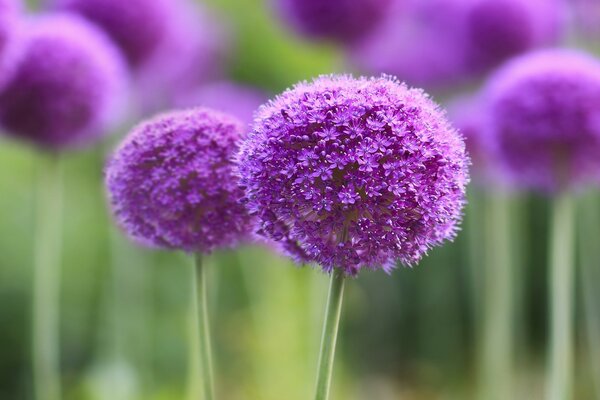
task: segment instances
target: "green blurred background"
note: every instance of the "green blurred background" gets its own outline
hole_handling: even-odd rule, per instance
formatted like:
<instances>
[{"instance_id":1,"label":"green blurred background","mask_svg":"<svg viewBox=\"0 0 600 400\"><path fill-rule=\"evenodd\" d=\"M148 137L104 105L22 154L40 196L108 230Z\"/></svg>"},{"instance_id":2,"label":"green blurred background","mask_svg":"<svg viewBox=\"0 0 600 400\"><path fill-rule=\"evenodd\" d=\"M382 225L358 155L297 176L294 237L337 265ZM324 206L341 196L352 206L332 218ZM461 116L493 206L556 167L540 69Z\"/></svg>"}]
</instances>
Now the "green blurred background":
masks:
<instances>
[{"instance_id":1,"label":"green blurred background","mask_svg":"<svg viewBox=\"0 0 600 400\"><path fill-rule=\"evenodd\" d=\"M61 304L61 358L65 399L149 400L193 398L187 378L199 368L191 360L188 339L195 328L190 319L192 260L184 255L136 248L115 228L107 211L102 181L102 167L108 152L135 121L131 122L101 147L64 156L65 201ZM469 399L476 393L480 301L486 290L481 286L484 228L487 195L471 187L463 230L455 242L431 251L421 264L411 269L401 267L389 276L382 272L364 272L348 284L334 377L333 399ZM218 391L221 399L301 400L312 396L318 348L328 277L310 267L299 268L261 248L246 248L234 253L214 254L209 260L213 285L209 286ZM30 323L36 179L44 160L31 148L0 138L0 399L31 399ZM266 4L258 0L210 0L209 5L229 19L236 41L227 72L233 80L257 86L274 94L296 82L323 73L344 71L342 54L332 46L308 44L280 27ZM513 331L518 339L514 375L519 399L539 398L543 386L544 348L547 339L546 284L547 201L543 198L516 196L508 200L515 280ZM593 399L594 376L588 361L583 325L578 325L577 399ZM597 210L596 194L583 195L582 206ZM585 236L591 243L599 237Z\"/></svg>"}]
</instances>

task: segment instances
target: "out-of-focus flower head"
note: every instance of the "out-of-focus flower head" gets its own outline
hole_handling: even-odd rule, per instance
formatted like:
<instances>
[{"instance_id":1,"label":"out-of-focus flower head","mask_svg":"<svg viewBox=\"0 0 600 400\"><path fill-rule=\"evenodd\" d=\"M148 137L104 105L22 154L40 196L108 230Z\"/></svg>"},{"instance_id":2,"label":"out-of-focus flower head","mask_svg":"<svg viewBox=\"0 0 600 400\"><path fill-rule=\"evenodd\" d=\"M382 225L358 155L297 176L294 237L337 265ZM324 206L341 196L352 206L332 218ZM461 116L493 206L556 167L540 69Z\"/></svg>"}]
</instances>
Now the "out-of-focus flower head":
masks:
<instances>
[{"instance_id":1,"label":"out-of-focus flower head","mask_svg":"<svg viewBox=\"0 0 600 400\"><path fill-rule=\"evenodd\" d=\"M544 191L566 190L592 181L597 182L600 177L600 68L600 62L592 56L572 50L561 49L536 52L517 58L505 66L492 77L484 91L486 99L486 126L491 136L491 149L513 183L519 186Z\"/></svg>"},{"instance_id":2,"label":"out-of-focus flower head","mask_svg":"<svg viewBox=\"0 0 600 400\"><path fill-rule=\"evenodd\" d=\"M95 26L78 16L64 13L37 17L27 20L20 38L20 50L14 73L0 96L0 123L7 133L46 148L56 149L88 144L105 133L112 123L117 122L123 108L123 100L127 95L127 67L122 55L107 36Z\"/></svg>"},{"instance_id":3,"label":"out-of-focus flower head","mask_svg":"<svg viewBox=\"0 0 600 400\"><path fill-rule=\"evenodd\" d=\"M0 0L0 88L4 85L14 71L15 62L18 56L19 47L18 43L19 29L21 27L22 11L20 2L17 0Z\"/></svg>"},{"instance_id":4,"label":"out-of-focus flower head","mask_svg":"<svg viewBox=\"0 0 600 400\"><path fill-rule=\"evenodd\" d=\"M252 122L253 113L267 100L266 94L255 88L228 81L220 81L199 86L197 89L186 94L177 100L177 107L183 107L204 106L232 114L248 125Z\"/></svg>"},{"instance_id":5,"label":"out-of-focus flower head","mask_svg":"<svg viewBox=\"0 0 600 400\"><path fill-rule=\"evenodd\" d=\"M300 83L259 109L251 132L242 143L238 161L241 185L245 188L249 210L259 219L259 234L281 244L284 251L298 262L317 262L326 272L338 267L349 275L355 275L362 268L382 268L389 272L398 261L411 265L417 262L428 249L454 237L461 215L468 178L468 162L462 138L449 124L443 112L421 90L411 89L389 77L355 79L349 76L322 76L310 83Z\"/></svg>"},{"instance_id":6,"label":"out-of-focus flower head","mask_svg":"<svg viewBox=\"0 0 600 400\"><path fill-rule=\"evenodd\" d=\"M200 85L206 82L221 78L223 67L227 58L230 45L229 29L225 20L219 15L199 4L191 4L183 0L172 0L168 16L171 23L162 43L137 74L137 83L142 111L148 113L171 107L177 104L178 99L187 96Z\"/></svg>"},{"instance_id":7,"label":"out-of-focus flower head","mask_svg":"<svg viewBox=\"0 0 600 400\"><path fill-rule=\"evenodd\" d=\"M347 44L359 39L375 27L385 15L394 0L270 0L275 2L274 6L285 21L290 23L298 32L312 39L331 40Z\"/></svg>"},{"instance_id":8,"label":"out-of-focus flower head","mask_svg":"<svg viewBox=\"0 0 600 400\"><path fill-rule=\"evenodd\" d=\"M206 253L222 248L233 247L250 235L252 221L241 201L244 192L239 188L237 177L232 173L233 165L232 158L238 147L239 137L243 129L240 121L228 115L204 108L166 113L142 123L132 131L110 160L105 171L108 191L113 211L120 226L137 242L147 246Z\"/></svg>"},{"instance_id":9,"label":"out-of-focus flower head","mask_svg":"<svg viewBox=\"0 0 600 400\"><path fill-rule=\"evenodd\" d=\"M406 0L391 11L384 22L368 36L356 44L351 51L351 60L361 68L372 73L384 72L397 75L410 84L436 89L445 88L458 85L479 76L514 56L531 49L556 43L562 32L564 5L560 0Z\"/></svg>"}]
</instances>

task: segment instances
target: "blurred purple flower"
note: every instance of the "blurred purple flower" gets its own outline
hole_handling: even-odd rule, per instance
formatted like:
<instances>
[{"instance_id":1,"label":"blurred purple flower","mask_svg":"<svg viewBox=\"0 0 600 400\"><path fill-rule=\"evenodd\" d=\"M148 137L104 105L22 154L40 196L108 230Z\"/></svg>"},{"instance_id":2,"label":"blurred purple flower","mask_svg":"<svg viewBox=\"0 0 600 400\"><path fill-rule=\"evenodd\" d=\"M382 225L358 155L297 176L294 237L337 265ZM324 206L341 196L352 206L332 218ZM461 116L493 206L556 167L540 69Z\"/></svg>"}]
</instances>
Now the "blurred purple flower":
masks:
<instances>
[{"instance_id":1,"label":"blurred purple flower","mask_svg":"<svg viewBox=\"0 0 600 400\"><path fill-rule=\"evenodd\" d=\"M29 19L20 40L20 53L14 74L0 95L0 123L9 134L32 142L42 147L59 148L85 145L102 135L118 118L123 107L122 103L127 93L127 69L121 54L104 33L85 20L75 15L65 14L57 14Z\"/></svg>"},{"instance_id":2,"label":"blurred purple flower","mask_svg":"<svg viewBox=\"0 0 600 400\"><path fill-rule=\"evenodd\" d=\"M484 92L487 106L486 123L491 135L491 147L511 181L520 186L547 191L562 190L600 179L600 62L589 55L571 50L553 50L534 53L523 56L509 63L492 77Z\"/></svg>"},{"instance_id":3,"label":"blurred purple flower","mask_svg":"<svg viewBox=\"0 0 600 400\"><path fill-rule=\"evenodd\" d=\"M318 262L326 272L338 267L353 276L362 268L382 268L389 272L398 260L409 265L416 263L428 249L454 237L461 215L468 176L468 161L461 136L448 124L442 111L421 90L411 89L391 78L354 78L347 76L323 76L310 83L300 83L258 110L251 134L242 143L238 161L241 184L245 187L250 212L257 215L260 224L258 233L281 244L287 254L299 262Z\"/></svg>"},{"instance_id":4,"label":"blurred purple flower","mask_svg":"<svg viewBox=\"0 0 600 400\"><path fill-rule=\"evenodd\" d=\"M142 64L152 56L169 31L169 25L173 23L170 19L172 4L175 0L47 0L60 9L77 13L92 21L102 28L119 46L132 66L136 67Z\"/></svg>"},{"instance_id":5,"label":"blurred purple flower","mask_svg":"<svg viewBox=\"0 0 600 400\"><path fill-rule=\"evenodd\" d=\"M242 131L242 124L236 118L205 108L197 108L189 110L173 112L158 116L141 124L133 130L111 158L106 169L106 183L114 214L119 224L135 241L148 246L207 253L220 248L232 247L249 236L251 229L251 219L240 200L244 196L236 178L232 173L232 156L237 150L239 137Z\"/></svg>"},{"instance_id":6,"label":"blurred purple flower","mask_svg":"<svg viewBox=\"0 0 600 400\"><path fill-rule=\"evenodd\" d=\"M270 0L275 2L274 6L285 21L290 23L298 32L310 38L338 41L342 43L351 43L366 34L378 24L388 10L392 0Z\"/></svg>"},{"instance_id":7,"label":"blurred purple flower","mask_svg":"<svg viewBox=\"0 0 600 400\"><path fill-rule=\"evenodd\" d=\"M511 57L534 48L556 43L562 31L564 4L559 0L406 0L394 8L376 30L352 47L351 58L360 68L373 73L390 73L401 77L409 83L430 88L444 88L465 82L497 66Z\"/></svg>"},{"instance_id":8,"label":"blurred purple flower","mask_svg":"<svg viewBox=\"0 0 600 400\"><path fill-rule=\"evenodd\" d=\"M18 39L22 16L21 14L22 8L19 0L0 0L0 87L4 85L9 79L14 70L15 65L19 50Z\"/></svg>"},{"instance_id":9,"label":"blurred purple flower","mask_svg":"<svg viewBox=\"0 0 600 400\"><path fill-rule=\"evenodd\" d=\"M147 114L176 105L179 99L192 95L192 91L202 84L220 78L230 45L230 40L227 24L220 16L197 4L192 4L183 0L172 0L169 17L171 22L163 41L146 63L137 73L137 83L142 111Z\"/></svg>"},{"instance_id":10,"label":"blurred purple flower","mask_svg":"<svg viewBox=\"0 0 600 400\"><path fill-rule=\"evenodd\" d=\"M252 87L225 81L221 81L199 86L196 90L181 96L175 103L179 107L204 106L230 113L238 118L247 125L251 123L254 112L267 100L266 94Z\"/></svg>"}]
</instances>

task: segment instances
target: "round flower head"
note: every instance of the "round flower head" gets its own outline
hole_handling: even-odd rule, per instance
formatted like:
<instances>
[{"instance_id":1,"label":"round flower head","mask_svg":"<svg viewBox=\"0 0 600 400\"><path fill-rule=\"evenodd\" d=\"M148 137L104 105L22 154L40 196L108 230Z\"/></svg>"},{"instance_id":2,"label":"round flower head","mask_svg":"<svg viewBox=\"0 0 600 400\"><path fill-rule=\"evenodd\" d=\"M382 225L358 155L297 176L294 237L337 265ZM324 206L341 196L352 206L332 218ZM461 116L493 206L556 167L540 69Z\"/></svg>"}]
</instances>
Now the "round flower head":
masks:
<instances>
[{"instance_id":1,"label":"round flower head","mask_svg":"<svg viewBox=\"0 0 600 400\"><path fill-rule=\"evenodd\" d=\"M497 66L512 57L532 49L556 44L563 30L563 17L566 12L563 0L473 0L474 2L467 11L466 26L469 44L468 48L467 61L473 69L479 69L486 70Z\"/></svg>"},{"instance_id":2,"label":"round flower head","mask_svg":"<svg viewBox=\"0 0 600 400\"><path fill-rule=\"evenodd\" d=\"M197 108L161 115L141 124L132 131L110 160L106 169L106 183L114 213L120 225L135 241L148 246L207 253L219 248L233 247L250 233L251 219L240 200L244 196L232 171L232 156L237 150L239 136L242 131L242 125L236 118L205 108Z\"/></svg>"},{"instance_id":3,"label":"round flower head","mask_svg":"<svg viewBox=\"0 0 600 400\"><path fill-rule=\"evenodd\" d=\"M108 125L118 117L117 110L122 108L121 102L126 92L126 67L120 53L106 36L94 26L74 15L59 14L31 19L27 23L15 72L0 95L0 123L9 134L32 142L41 146L55 149L87 144L106 132Z\"/></svg>"},{"instance_id":4,"label":"round flower head","mask_svg":"<svg viewBox=\"0 0 600 400\"><path fill-rule=\"evenodd\" d=\"M292 25L296 30L310 38L331 40L349 43L359 38L376 26L388 10L392 0L330 0L326 1L320 0L271 0L277 2L275 5L282 17Z\"/></svg>"},{"instance_id":5,"label":"round flower head","mask_svg":"<svg viewBox=\"0 0 600 400\"><path fill-rule=\"evenodd\" d=\"M118 45L124 53L131 65L138 66L149 58L162 41L167 33L169 24L174 22L169 21L170 9L174 0L47 0L55 3L58 8L78 13L100 26Z\"/></svg>"},{"instance_id":6,"label":"round flower head","mask_svg":"<svg viewBox=\"0 0 600 400\"><path fill-rule=\"evenodd\" d=\"M19 47L17 38L19 34L18 30L21 14L20 16L21 7L17 0L0 0L0 86L4 85L14 71L14 66Z\"/></svg>"},{"instance_id":7,"label":"round flower head","mask_svg":"<svg viewBox=\"0 0 600 400\"><path fill-rule=\"evenodd\" d=\"M198 4L188 4L181 1L175 1L171 6L169 20L175 22L171 24L163 41L146 63L136 73L137 87L140 97L140 104L144 113L152 113L157 110L168 109L177 104L178 99L184 96L191 96L194 89L206 82L220 77L229 46L228 29L223 20L209 10L202 7Z\"/></svg>"},{"instance_id":8,"label":"round flower head","mask_svg":"<svg viewBox=\"0 0 600 400\"><path fill-rule=\"evenodd\" d=\"M254 88L238 84L231 82L223 81L204 85L189 93L177 100L177 104L182 107L199 106L204 106L224 111L234 115L246 124L250 124L254 113L266 99L265 94Z\"/></svg>"},{"instance_id":9,"label":"round flower head","mask_svg":"<svg viewBox=\"0 0 600 400\"><path fill-rule=\"evenodd\" d=\"M505 66L492 77L485 91L486 101L486 128L490 131L492 148L512 181L518 185L540 190L559 190L600 178L600 62L588 55L570 50L554 50L534 53L516 59Z\"/></svg>"},{"instance_id":10,"label":"round flower head","mask_svg":"<svg viewBox=\"0 0 600 400\"><path fill-rule=\"evenodd\" d=\"M465 9L472 0L406 0L395 5L384 20L368 35L354 45L351 50L351 59L360 69L374 73L386 73L397 75L410 84L430 88L437 88L457 83L458 80L464 79L467 72L464 60L466 42L464 32Z\"/></svg>"},{"instance_id":11,"label":"round flower head","mask_svg":"<svg viewBox=\"0 0 600 400\"><path fill-rule=\"evenodd\" d=\"M249 211L259 219L259 233L282 244L286 252L300 262L314 261L328 271L337 266L351 276L364 267L392 270L397 260L409 265L416 263L428 249L454 237L461 215L468 176L468 162L462 138L449 124L443 112L420 90L411 89L389 77L355 79L348 76L323 76L310 83L302 83L287 91L257 111L252 131L242 143L238 160L241 185L245 187Z\"/></svg>"}]
</instances>

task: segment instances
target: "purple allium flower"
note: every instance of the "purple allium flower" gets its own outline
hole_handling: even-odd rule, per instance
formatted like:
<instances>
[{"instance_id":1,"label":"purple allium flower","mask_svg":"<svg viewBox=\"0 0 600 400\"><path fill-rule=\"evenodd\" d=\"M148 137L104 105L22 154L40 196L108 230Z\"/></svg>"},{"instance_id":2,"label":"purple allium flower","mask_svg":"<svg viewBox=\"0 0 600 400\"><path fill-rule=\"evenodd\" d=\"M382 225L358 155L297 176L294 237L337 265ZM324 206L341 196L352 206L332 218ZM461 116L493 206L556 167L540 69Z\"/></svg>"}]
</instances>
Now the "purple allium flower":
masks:
<instances>
[{"instance_id":1,"label":"purple allium flower","mask_svg":"<svg viewBox=\"0 0 600 400\"><path fill-rule=\"evenodd\" d=\"M510 179L518 185L546 191L565 189L600 178L600 62L589 55L571 50L554 50L536 52L516 59L505 66L492 77L484 92L486 99L486 128L490 131L492 147Z\"/></svg>"},{"instance_id":2,"label":"purple allium flower","mask_svg":"<svg viewBox=\"0 0 600 400\"><path fill-rule=\"evenodd\" d=\"M389 73L399 76L411 84L432 88L444 88L465 82L490 70L515 55L539 47L556 43L563 28L563 3L559 0L406 0L391 11L383 22L369 35L351 48L351 58L360 68L373 73Z\"/></svg>"},{"instance_id":3,"label":"purple allium flower","mask_svg":"<svg viewBox=\"0 0 600 400\"><path fill-rule=\"evenodd\" d=\"M204 106L230 113L238 118L246 124L251 124L254 112L258 109L260 105L266 101L266 95L262 92L252 87L225 81L220 81L200 86L194 91L182 96L177 101L177 106L181 107Z\"/></svg>"},{"instance_id":4,"label":"purple allium flower","mask_svg":"<svg viewBox=\"0 0 600 400\"><path fill-rule=\"evenodd\" d=\"M178 0L48 0L59 8L81 14L104 29L123 51L131 65L138 66L151 57L164 38L168 31L171 3Z\"/></svg>"},{"instance_id":5,"label":"purple allium flower","mask_svg":"<svg viewBox=\"0 0 600 400\"><path fill-rule=\"evenodd\" d=\"M352 276L364 267L391 270L397 260L409 265L415 264L428 249L454 237L461 215L468 178L468 162L462 138L449 124L443 112L421 90L411 89L389 77L355 79L349 76L323 76L310 83L300 83L258 110L251 134L242 142L238 161L241 184L245 188L249 210L259 218L258 233L281 244L286 252L298 262L318 262L326 272L337 266Z\"/></svg>"},{"instance_id":6,"label":"purple allium flower","mask_svg":"<svg viewBox=\"0 0 600 400\"><path fill-rule=\"evenodd\" d=\"M486 71L499 65L513 56L523 53L531 49L553 45L557 43L563 31L566 8L563 0L474 0L474 4L469 7L466 19L467 36L469 44L468 48L467 61L475 70L480 69Z\"/></svg>"},{"instance_id":7,"label":"purple allium flower","mask_svg":"<svg viewBox=\"0 0 600 400\"><path fill-rule=\"evenodd\" d=\"M192 252L208 253L219 248L231 247L247 237L251 229L251 219L242 203L243 191L239 188L237 179L232 173L232 156L237 151L242 125L236 118L205 108L197 108L189 110L173 112L156 117L136 127L114 154L106 169L106 182L112 207L119 224L136 241L147 246L176 249Z\"/></svg>"},{"instance_id":8,"label":"purple allium flower","mask_svg":"<svg viewBox=\"0 0 600 400\"><path fill-rule=\"evenodd\" d=\"M179 98L192 95L192 91L205 82L221 78L223 66L227 58L230 40L226 22L216 14L198 4L188 4L182 1L172 3L169 19L171 23L163 41L154 53L140 69L137 74L137 83L142 111L147 114L176 105Z\"/></svg>"},{"instance_id":9,"label":"purple allium flower","mask_svg":"<svg viewBox=\"0 0 600 400\"><path fill-rule=\"evenodd\" d=\"M296 30L310 38L333 40L345 43L350 43L364 35L376 26L388 10L392 0L272 0L276 2L274 6L282 17L292 25Z\"/></svg>"},{"instance_id":10,"label":"purple allium flower","mask_svg":"<svg viewBox=\"0 0 600 400\"><path fill-rule=\"evenodd\" d=\"M121 54L107 37L93 25L77 16L68 14L57 14L27 20L21 44L20 54L14 74L0 95L0 123L8 134L28 140L41 146L55 149L85 145L102 135L120 114L127 84L126 66Z\"/></svg>"},{"instance_id":11,"label":"purple allium flower","mask_svg":"<svg viewBox=\"0 0 600 400\"><path fill-rule=\"evenodd\" d=\"M0 0L0 86L2 86L7 82L14 70L15 63L18 53L19 48L18 44L18 40L21 16L21 4L16 0Z\"/></svg>"}]
</instances>

